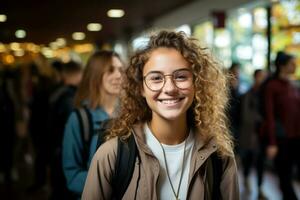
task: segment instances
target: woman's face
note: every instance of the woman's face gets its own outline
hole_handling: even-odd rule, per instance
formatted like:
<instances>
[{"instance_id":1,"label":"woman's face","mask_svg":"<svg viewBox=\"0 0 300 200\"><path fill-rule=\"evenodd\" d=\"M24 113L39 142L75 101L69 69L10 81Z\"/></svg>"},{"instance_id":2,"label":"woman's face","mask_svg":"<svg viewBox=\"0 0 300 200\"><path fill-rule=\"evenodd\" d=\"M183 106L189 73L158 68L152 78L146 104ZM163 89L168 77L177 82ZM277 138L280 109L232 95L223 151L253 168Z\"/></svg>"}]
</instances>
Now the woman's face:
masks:
<instances>
[{"instance_id":1,"label":"woman's face","mask_svg":"<svg viewBox=\"0 0 300 200\"><path fill-rule=\"evenodd\" d=\"M103 74L102 83L102 88L105 92L106 94L113 95L117 95L120 93L121 87L121 73L123 69L124 66L123 65L119 59L119 58L114 56L113 58L112 56L112 66L109 66L108 70Z\"/></svg>"},{"instance_id":2,"label":"woman's face","mask_svg":"<svg viewBox=\"0 0 300 200\"><path fill-rule=\"evenodd\" d=\"M295 73L296 67L296 61L293 57L292 59L290 59L288 63L284 66L284 70L285 70L287 74L291 74Z\"/></svg>"},{"instance_id":3,"label":"woman's face","mask_svg":"<svg viewBox=\"0 0 300 200\"><path fill-rule=\"evenodd\" d=\"M152 118L162 118L168 120L172 120L181 119L186 116L186 112L193 102L194 96L193 75L190 70L191 70L190 65L177 50L170 48L158 48L151 53L149 59L146 63L143 69L143 77L144 77L142 93L146 100L148 105L152 111Z\"/></svg>"}]
</instances>

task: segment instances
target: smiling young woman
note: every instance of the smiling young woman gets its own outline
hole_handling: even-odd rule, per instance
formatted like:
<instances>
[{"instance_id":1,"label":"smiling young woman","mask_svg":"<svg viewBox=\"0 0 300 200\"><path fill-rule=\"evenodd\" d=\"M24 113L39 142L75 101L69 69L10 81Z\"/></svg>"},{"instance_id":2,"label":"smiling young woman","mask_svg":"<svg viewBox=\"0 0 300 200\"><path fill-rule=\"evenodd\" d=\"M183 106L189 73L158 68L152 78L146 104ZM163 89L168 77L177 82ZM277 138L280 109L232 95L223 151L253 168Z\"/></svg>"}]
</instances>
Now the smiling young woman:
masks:
<instances>
[{"instance_id":1,"label":"smiling young woman","mask_svg":"<svg viewBox=\"0 0 300 200\"><path fill-rule=\"evenodd\" d=\"M124 78L124 91L120 101L120 111L113 123L106 141L97 151L94 157L89 171L82 198L87 199L110 199L114 197L112 178L115 171L115 167L118 138L126 142L131 135L133 135L138 149L139 159L136 159L136 164L130 182L122 199L207 199L208 195L206 174L208 166L207 161L215 151L222 160L222 175L219 188L221 199L239 199L239 194L236 165L232 148L232 141L226 125L227 121L224 112L227 100L227 80L218 64L207 51L199 46L196 40L189 38L182 32L178 33L170 31L161 31L151 36L148 45L133 56Z\"/></svg>"}]
</instances>

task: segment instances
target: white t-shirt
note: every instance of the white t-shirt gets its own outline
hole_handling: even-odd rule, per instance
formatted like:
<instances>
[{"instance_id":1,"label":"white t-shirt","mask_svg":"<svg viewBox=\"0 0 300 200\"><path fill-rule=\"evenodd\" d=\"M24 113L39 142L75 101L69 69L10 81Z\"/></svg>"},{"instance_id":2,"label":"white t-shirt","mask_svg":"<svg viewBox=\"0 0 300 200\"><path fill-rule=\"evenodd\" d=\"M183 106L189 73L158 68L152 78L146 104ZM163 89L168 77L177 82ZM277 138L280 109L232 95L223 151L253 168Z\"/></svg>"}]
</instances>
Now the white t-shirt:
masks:
<instances>
[{"instance_id":1,"label":"white t-shirt","mask_svg":"<svg viewBox=\"0 0 300 200\"><path fill-rule=\"evenodd\" d=\"M176 145L168 145L162 144L165 151L166 158L168 169L169 175L175 191L177 193L182 167L183 152L186 140L184 165L183 166L183 174L179 192L179 199L183 200L187 198L188 182L189 173L192 151L194 143L194 134L190 131L189 135L187 139L181 143ZM155 157L159 160L160 168L160 172L157 187L158 196L160 200L171 200L176 198L173 192L169 181L167 175L166 168L163 151L158 140L156 138L152 133L146 122L144 126L144 131L146 135L146 143L153 153Z\"/></svg>"}]
</instances>

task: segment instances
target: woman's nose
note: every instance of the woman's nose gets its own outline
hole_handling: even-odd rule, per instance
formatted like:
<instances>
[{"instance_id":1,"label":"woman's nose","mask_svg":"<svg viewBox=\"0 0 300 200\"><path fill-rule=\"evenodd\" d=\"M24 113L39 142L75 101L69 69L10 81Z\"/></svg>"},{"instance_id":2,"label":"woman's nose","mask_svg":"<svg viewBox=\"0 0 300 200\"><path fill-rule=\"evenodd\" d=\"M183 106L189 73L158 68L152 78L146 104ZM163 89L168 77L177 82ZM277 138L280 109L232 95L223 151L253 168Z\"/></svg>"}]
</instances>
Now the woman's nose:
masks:
<instances>
[{"instance_id":1,"label":"woman's nose","mask_svg":"<svg viewBox=\"0 0 300 200\"><path fill-rule=\"evenodd\" d=\"M121 75L121 70L119 69L115 69L115 72L114 73L116 77L121 78L122 74Z\"/></svg>"},{"instance_id":2,"label":"woman's nose","mask_svg":"<svg viewBox=\"0 0 300 200\"><path fill-rule=\"evenodd\" d=\"M177 87L174 82L172 78L172 76L166 76L165 79L165 83L163 87L163 91L168 92L172 91L177 90Z\"/></svg>"}]
</instances>

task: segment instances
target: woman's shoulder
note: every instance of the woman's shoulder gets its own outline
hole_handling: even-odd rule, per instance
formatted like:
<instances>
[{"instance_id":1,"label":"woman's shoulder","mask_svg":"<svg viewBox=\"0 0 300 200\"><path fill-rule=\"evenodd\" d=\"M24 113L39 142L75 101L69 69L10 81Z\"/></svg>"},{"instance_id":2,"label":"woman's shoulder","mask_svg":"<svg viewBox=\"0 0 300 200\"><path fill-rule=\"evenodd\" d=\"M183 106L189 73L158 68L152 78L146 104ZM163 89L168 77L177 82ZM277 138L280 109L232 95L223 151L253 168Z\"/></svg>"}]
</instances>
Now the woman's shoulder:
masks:
<instances>
[{"instance_id":1,"label":"woman's shoulder","mask_svg":"<svg viewBox=\"0 0 300 200\"><path fill-rule=\"evenodd\" d=\"M67 125L70 124L68 125L73 124L75 124L73 123L78 124L78 118L75 110L71 111L71 112L68 117L66 125L67 123Z\"/></svg>"},{"instance_id":2,"label":"woman's shoulder","mask_svg":"<svg viewBox=\"0 0 300 200\"><path fill-rule=\"evenodd\" d=\"M106 141L98 147L98 148L95 154L96 159L100 160L103 156L106 157L116 157L117 153L118 144L118 140L117 136Z\"/></svg>"},{"instance_id":3,"label":"woman's shoulder","mask_svg":"<svg viewBox=\"0 0 300 200\"><path fill-rule=\"evenodd\" d=\"M110 117L104 109L100 107L96 107L98 108L92 109L90 108L89 110L93 117L95 121L102 121L107 119L110 118Z\"/></svg>"}]
</instances>

